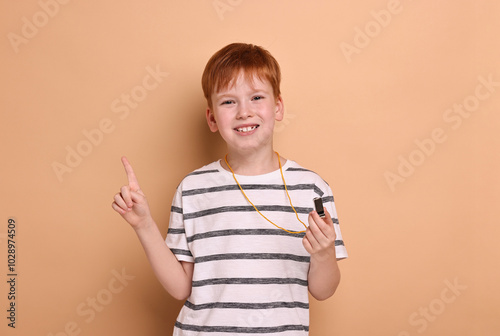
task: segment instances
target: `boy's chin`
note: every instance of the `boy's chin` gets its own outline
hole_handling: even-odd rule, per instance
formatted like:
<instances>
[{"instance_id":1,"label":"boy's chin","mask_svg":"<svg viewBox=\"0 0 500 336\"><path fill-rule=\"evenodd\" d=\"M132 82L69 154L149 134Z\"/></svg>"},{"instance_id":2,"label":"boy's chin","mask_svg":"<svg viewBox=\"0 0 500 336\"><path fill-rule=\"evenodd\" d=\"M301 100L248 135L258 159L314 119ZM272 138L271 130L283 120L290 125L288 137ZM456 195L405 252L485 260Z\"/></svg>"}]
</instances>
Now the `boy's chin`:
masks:
<instances>
[{"instance_id":1,"label":"boy's chin","mask_svg":"<svg viewBox=\"0 0 500 336\"><path fill-rule=\"evenodd\" d=\"M264 143L257 141L249 141L245 143L239 143L227 144L228 149L232 149L231 150L241 154L250 154L262 151L268 151L266 150L272 151L273 149L272 142L268 142Z\"/></svg>"}]
</instances>

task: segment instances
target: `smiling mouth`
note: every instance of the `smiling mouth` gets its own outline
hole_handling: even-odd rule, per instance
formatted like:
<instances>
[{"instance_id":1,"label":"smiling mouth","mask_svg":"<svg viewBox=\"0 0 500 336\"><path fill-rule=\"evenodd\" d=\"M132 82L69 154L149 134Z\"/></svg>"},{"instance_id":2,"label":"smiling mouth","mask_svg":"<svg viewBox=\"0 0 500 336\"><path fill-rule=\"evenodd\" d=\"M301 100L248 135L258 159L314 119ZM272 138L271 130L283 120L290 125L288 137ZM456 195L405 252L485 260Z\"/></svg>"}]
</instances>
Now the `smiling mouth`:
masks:
<instances>
[{"instance_id":1,"label":"smiling mouth","mask_svg":"<svg viewBox=\"0 0 500 336\"><path fill-rule=\"evenodd\" d=\"M259 125L254 125L256 126L251 126L245 127L235 128L236 131L242 133L244 133L252 131L259 127Z\"/></svg>"}]
</instances>

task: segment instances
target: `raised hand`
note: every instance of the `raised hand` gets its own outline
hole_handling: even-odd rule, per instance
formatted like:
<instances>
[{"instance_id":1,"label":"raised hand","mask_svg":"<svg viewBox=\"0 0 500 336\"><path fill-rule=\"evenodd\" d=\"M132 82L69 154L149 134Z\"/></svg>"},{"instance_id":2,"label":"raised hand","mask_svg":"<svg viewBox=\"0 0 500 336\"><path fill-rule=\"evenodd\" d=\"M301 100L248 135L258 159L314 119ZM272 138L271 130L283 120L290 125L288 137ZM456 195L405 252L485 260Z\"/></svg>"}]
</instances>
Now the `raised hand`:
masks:
<instances>
[{"instance_id":1,"label":"raised hand","mask_svg":"<svg viewBox=\"0 0 500 336\"><path fill-rule=\"evenodd\" d=\"M134 229L138 229L151 223L152 223L152 220L149 207L145 195L140 188L138 181L132 168L125 156L121 158L128 180L128 185L122 186L119 193L114 196L114 201L112 204L112 208L122 216Z\"/></svg>"}]
</instances>

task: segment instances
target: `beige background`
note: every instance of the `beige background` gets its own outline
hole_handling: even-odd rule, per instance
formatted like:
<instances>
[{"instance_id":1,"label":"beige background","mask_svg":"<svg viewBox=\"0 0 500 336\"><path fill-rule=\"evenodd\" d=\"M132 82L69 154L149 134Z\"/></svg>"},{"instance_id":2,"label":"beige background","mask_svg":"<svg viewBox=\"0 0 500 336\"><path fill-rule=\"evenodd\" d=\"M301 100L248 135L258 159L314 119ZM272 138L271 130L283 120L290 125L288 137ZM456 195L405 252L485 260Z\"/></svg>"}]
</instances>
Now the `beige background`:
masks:
<instances>
[{"instance_id":1,"label":"beige background","mask_svg":"<svg viewBox=\"0 0 500 336\"><path fill-rule=\"evenodd\" d=\"M251 0L159 1L126 0L108 2L36 0L0 2L1 9L1 153L0 236L1 244L0 325L1 335L169 335L181 304L168 296L156 280L133 231L111 208L112 197L127 180L119 159L125 154L133 165L162 232L166 233L171 200L176 186L185 174L224 155L223 143L206 127L200 78L207 59L219 48L237 40L267 47L282 65L286 119L276 127L276 150L318 173L332 185L349 258L341 263L342 282L335 296L324 302L311 302L311 335L375 336L444 335L499 335L500 329L498 250L499 153L500 91L499 3L493 0L459 1L263 1ZM17 329L7 328L7 221L11 216L17 220ZM82 153L80 160L67 154L72 150ZM126 116L126 94L133 98ZM155 79L147 74L154 69L162 73ZM92 144L83 133L93 134ZM456 111L463 104L462 116Z\"/></svg>"}]
</instances>

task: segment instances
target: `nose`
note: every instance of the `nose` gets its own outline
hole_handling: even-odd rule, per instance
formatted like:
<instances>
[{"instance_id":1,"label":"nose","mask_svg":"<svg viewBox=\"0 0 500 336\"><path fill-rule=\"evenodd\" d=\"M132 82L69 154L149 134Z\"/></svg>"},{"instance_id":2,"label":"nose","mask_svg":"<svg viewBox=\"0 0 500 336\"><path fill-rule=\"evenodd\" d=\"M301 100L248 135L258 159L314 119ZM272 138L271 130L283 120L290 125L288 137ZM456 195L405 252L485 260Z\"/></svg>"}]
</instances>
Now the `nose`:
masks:
<instances>
[{"instance_id":1,"label":"nose","mask_svg":"<svg viewBox=\"0 0 500 336\"><path fill-rule=\"evenodd\" d=\"M246 119L251 116L253 115L253 111L249 103L245 102L241 102L238 106L236 119Z\"/></svg>"}]
</instances>

